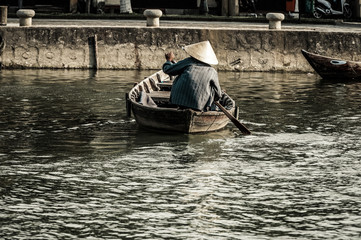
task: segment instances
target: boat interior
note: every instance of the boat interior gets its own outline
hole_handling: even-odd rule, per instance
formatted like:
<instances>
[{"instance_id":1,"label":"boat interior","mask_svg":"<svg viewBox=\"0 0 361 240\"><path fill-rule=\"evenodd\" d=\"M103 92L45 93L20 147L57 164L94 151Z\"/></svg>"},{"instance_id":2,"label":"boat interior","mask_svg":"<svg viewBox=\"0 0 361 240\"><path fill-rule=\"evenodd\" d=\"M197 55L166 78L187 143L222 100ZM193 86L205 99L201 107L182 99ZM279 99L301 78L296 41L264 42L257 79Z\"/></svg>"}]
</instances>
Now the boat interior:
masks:
<instances>
[{"instance_id":1,"label":"boat interior","mask_svg":"<svg viewBox=\"0 0 361 240\"><path fill-rule=\"evenodd\" d=\"M173 82L172 78L161 71L160 71L145 79L133 87L129 94L130 100L146 106L152 107L173 108L177 109L180 107L170 102L170 95ZM227 94L223 92L222 97L219 101L227 110L229 110L235 107L235 103ZM216 108L216 110L220 110Z\"/></svg>"}]
</instances>

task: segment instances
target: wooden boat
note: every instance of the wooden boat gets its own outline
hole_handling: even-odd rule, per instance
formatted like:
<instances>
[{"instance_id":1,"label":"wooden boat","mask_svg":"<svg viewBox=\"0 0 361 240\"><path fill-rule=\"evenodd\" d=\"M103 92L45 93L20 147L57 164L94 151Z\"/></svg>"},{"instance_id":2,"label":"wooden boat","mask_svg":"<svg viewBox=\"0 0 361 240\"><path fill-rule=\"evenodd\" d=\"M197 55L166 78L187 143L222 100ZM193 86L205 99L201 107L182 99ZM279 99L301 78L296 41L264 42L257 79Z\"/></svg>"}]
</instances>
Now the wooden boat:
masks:
<instances>
[{"instance_id":1,"label":"wooden boat","mask_svg":"<svg viewBox=\"0 0 361 240\"><path fill-rule=\"evenodd\" d=\"M163 71L159 71L141 81L132 88L126 96L127 108L128 117L133 113L135 119L139 126L156 130L189 133L200 133L216 131L225 127L229 122L229 118L221 111L211 111L203 112L190 109L181 109L177 106L173 105L169 102L170 94L170 90L172 82L167 74L163 73ZM220 102L231 114L237 118L238 111L233 100L228 96L225 92Z\"/></svg>"},{"instance_id":2,"label":"wooden boat","mask_svg":"<svg viewBox=\"0 0 361 240\"><path fill-rule=\"evenodd\" d=\"M333 58L312 53L308 52L304 50L300 50L306 59L313 68L323 79L340 80L361 80L361 62L342 60Z\"/></svg>"}]
</instances>

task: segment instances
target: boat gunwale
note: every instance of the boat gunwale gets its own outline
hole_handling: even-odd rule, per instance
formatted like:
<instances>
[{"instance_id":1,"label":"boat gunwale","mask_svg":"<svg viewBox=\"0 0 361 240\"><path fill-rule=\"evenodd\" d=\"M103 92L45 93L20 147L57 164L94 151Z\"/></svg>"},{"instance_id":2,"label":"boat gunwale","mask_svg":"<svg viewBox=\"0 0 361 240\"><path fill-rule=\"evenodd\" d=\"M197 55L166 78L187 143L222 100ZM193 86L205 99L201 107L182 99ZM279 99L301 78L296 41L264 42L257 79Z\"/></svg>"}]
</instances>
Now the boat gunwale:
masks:
<instances>
[{"instance_id":1,"label":"boat gunwale","mask_svg":"<svg viewBox=\"0 0 361 240\"><path fill-rule=\"evenodd\" d=\"M183 113L190 112L198 116L201 115L207 115L212 116L212 115L216 116L217 115L222 115L223 117L224 113L221 111L213 111L215 110L209 111L199 111L191 109L171 108L173 107L166 108L168 107L155 107L144 105L136 101L132 100L131 99L132 104L134 104L142 108L151 110L152 111L160 111L175 112L180 113L185 112ZM227 111L231 111L236 108L234 107L230 110Z\"/></svg>"},{"instance_id":2,"label":"boat gunwale","mask_svg":"<svg viewBox=\"0 0 361 240\"><path fill-rule=\"evenodd\" d=\"M341 61L343 61L347 63L349 63L360 64L361 66L361 61L347 60L340 58L335 58L324 55L309 52L303 49L301 50L304 55L306 58L307 60L308 55L314 56L326 59ZM315 61L311 58L308 58L312 60L310 61Z\"/></svg>"}]
</instances>

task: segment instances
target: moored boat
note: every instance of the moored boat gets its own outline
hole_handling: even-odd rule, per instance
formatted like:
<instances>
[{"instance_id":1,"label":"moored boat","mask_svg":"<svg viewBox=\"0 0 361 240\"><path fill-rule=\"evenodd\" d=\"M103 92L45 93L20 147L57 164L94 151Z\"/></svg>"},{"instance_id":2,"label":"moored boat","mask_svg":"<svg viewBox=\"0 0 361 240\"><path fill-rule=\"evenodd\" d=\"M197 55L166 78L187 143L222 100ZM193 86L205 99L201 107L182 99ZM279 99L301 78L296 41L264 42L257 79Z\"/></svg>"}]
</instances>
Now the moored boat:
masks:
<instances>
[{"instance_id":1,"label":"moored boat","mask_svg":"<svg viewBox=\"0 0 361 240\"><path fill-rule=\"evenodd\" d=\"M170 103L170 90L171 80L168 75L161 71L159 71L146 78L134 86L129 92L126 97L128 115L132 113L138 125L142 127L156 130L189 133L200 133L216 131L224 128L229 122L229 118L221 111L198 111L191 109L183 109ZM235 103L225 92L219 102L236 118L238 113Z\"/></svg>"},{"instance_id":2,"label":"moored boat","mask_svg":"<svg viewBox=\"0 0 361 240\"><path fill-rule=\"evenodd\" d=\"M306 59L315 71L324 79L336 80L340 81L357 80L361 80L361 62L342 60L334 58L321 55L308 52L305 50L300 50Z\"/></svg>"}]
</instances>

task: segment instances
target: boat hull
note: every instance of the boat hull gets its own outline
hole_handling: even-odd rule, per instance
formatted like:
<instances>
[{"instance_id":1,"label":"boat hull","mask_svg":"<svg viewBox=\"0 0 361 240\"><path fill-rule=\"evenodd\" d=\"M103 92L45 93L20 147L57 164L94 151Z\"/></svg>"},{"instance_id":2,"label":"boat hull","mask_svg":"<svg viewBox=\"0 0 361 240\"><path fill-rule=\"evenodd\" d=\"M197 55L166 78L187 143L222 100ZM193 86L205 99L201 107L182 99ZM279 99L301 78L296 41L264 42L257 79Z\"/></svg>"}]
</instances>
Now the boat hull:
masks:
<instances>
[{"instance_id":1,"label":"boat hull","mask_svg":"<svg viewBox=\"0 0 361 240\"><path fill-rule=\"evenodd\" d=\"M163 131L167 131L189 133L201 133L208 132L217 131L224 128L229 122L229 120L227 116L221 112L215 111L204 112L196 111L189 109L164 108L160 107L157 108L149 107L133 102L131 106L132 111L137 123L141 126L150 129L158 130ZM234 109L232 109L231 113L234 114Z\"/></svg>"},{"instance_id":2,"label":"boat hull","mask_svg":"<svg viewBox=\"0 0 361 240\"><path fill-rule=\"evenodd\" d=\"M302 49L302 53L306 59L313 68L323 79L336 80L342 81L343 80L347 81L350 80L361 80L361 62L351 61L342 60L316 54L310 53Z\"/></svg>"}]
</instances>

